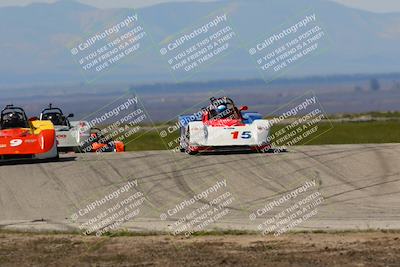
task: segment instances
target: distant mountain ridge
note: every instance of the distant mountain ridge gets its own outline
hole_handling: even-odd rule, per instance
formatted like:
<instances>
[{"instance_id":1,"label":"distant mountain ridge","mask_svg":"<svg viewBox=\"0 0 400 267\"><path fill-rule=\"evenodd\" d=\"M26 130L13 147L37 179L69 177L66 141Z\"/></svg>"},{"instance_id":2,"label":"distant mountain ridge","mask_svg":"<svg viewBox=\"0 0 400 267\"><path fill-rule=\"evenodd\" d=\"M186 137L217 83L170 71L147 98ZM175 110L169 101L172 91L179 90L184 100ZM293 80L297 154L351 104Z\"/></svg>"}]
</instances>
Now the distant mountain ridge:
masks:
<instances>
[{"instance_id":1,"label":"distant mountain ridge","mask_svg":"<svg viewBox=\"0 0 400 267\"><path fill-rule=\"evenodd\" d=\"M322 21L325 29L332 41L332 47L326 52L289 71L286 76L294 76L357 73L379 73L399 71L398 54L398 45L400 41L400 13L377 14L346 7L332 2L317 0L303 0L289 1L275 0L267 1L255 0L251 1L233 0L234 1L167 3L139 9L137 11L145 26L146 31L156 42L176 33L198 21L215 11L230 5L235 6L232 13L235 18L235 29L241 36L243 40L257 40L266 36L285 21L296 18L301 11L311 8ZM0 85L47 83L84 82L80 67L73 59L66 45L72 39L85 36L94 23L100 27L103 22L128 9L100 9L72 1L63 0L52 4L37 3L22 7L8 7L0 8L0 32L1 40ZM130 58L119 64L114 70L104 74L98 82L127 81L137 83L150 82L175 81L164 59L160 57L159 48L150 46L144 55ZM193 77L194 80L209 80L259 78L259 74L248 54L239 51L231 56L218 60L217 64L204 68Z\"/></svg>"}]
</instances>

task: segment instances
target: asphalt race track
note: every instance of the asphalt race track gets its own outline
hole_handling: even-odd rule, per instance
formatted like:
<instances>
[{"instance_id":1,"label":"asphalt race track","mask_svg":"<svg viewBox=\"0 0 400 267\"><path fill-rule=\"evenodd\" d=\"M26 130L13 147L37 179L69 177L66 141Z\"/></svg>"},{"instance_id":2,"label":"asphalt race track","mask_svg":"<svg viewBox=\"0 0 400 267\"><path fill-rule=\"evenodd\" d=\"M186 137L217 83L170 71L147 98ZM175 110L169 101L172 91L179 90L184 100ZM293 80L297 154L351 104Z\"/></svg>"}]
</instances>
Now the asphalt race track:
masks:
<instances>
[{"instance_id":1,"label":"asphalt race track","mask_svg":"<svg viewBox=\"0 0 400 267\"><path fill-rule=\"evenodd\" d=\"M128 196L138 191L142 192L146 200L140 207L140 213L131 220L125 221L122 227L138 231L168 231L168 226L181 217L205 204L204 199L186 207L172 216L168 215L165 221L160 219L160 214L166 214L178 204L190 199L220 181L226 181L226 187L220 189L219 193L229 193L234 199L229 206L229 213L206 229L218 229L257 230L257 226L267 217L278 213L284 207L278 207L254 220L249 220L249 215L255 212L283 194L290 192L308 181L315 181L316 185L312 192L319 192L325 198L318 208L317 214L294 229L307 229L337 230L348 229L400 229L400 144L389 144L379 145L369 144L367 145L333 145L292 147L285 153L209 155L194 156L166 151L157 151L98 154L63 154L59 162L7 164L0 166L0 227L5 229L74 230L89 217L81 216L72 221L71 216L95 201L126 185L128 181L137 181L137 186L130 189ZM91 216L98 214L104 207L98 207Z\"/></svg>"}]
</instances>

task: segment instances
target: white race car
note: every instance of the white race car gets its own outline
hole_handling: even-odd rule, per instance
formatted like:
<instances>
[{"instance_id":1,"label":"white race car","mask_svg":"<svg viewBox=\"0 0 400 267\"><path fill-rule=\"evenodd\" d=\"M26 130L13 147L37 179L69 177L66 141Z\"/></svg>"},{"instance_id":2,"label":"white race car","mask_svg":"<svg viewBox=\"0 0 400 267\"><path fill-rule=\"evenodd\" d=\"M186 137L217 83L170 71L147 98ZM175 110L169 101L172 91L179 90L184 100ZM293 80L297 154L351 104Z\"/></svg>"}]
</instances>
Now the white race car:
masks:
<instances>
[{"instance_id":1,"label":"white race car","mask_svg":"<svg viewBox=\"0 0 400 267\"><path fill-rule=\"evenodd\" d=\"M179 116L179 123L181 131L180 140L180 147L182 152L186 152L190 154L195 154L199 152L220 151L255 151L264 152L270 148L268 137L270 129L270 125L268 121L263 119L261 114L254 112L247 112L248 106L243 106L238 109L230 98L226 97L220 98L211 98L211 104L196 114L186 115Z\"/></svg>"},{"instance_id":2,"label":"white race car","mask_svg":"<svg viewBox=\"0 0 400 267\"><path fill-rule=\"evenodd\" d=\"M56 132L57 146L59 151L65 152L69 151L80 152L84 151L84 147L88 144L87 140L90 138L91 130L87 121L69 121L69 117L70 118L74 117L74 114L70 114L67 116L65 116L60 108L54 108L50 103L49 107L43 110L40 115L40 120L50 120L54 125Z\"/></svg>"}]
</instances>

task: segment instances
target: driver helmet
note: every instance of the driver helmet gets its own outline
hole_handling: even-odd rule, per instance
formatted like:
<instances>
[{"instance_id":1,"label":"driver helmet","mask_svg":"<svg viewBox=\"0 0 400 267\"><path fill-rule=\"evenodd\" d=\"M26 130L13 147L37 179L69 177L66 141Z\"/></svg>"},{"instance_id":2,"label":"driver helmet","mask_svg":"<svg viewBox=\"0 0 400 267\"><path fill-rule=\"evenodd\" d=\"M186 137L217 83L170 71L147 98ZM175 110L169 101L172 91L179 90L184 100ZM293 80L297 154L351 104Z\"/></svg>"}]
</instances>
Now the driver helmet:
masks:
<instances>
[{"instance_id":1,"label":"driver helmet","mask_svg":"<svg viewBox=\"0 0 400 267\"><path fill-rule=\"evenodd\" d=\"M227 109L226 105L219 105L217 108L218 112L221 113L225 111Z\"/></svg>"},{"instance_id":2,"label":"driver helmet","mask_svg":"<svg viewBox=\"0 0 400 267\"><path fill-rule=\"evenodd\" d=\"M21 120L20 119L20 117L18 113L14 112L13 112L9 114L8 113L7 119L14 122L17 121Z\"/></svg>"}]
</instances>

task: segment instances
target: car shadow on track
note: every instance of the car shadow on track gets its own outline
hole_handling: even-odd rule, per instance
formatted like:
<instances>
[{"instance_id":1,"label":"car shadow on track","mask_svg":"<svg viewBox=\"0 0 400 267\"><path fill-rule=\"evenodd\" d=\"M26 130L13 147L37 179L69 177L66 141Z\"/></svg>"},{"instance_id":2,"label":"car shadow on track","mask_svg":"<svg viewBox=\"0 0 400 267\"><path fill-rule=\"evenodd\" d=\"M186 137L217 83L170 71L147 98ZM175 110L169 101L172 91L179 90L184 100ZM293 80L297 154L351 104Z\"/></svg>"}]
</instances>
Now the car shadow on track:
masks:
<instances>
[{"instance_id":1,"label":"car shadow on track","mask_svg":"<svg viewBox=\"0 0 400 267\"><path fill-rule=\"evenodd\" d=\"M29 165L43 163L51 163L66 162L75 161L76 159L75 155L70 157L64 157L57 159L49 159L37 160L39 159L33 160L25 160L27 159L21 160L9 160L2 162L0 162L0 166L19 165Z\"/></svg>"},{"instance_id":2,"label":"car shadow on track","mask_svg":"<svg viewBox=\"0 0 400 267\"><path fill-rule=\"evenodd\" d=\"M280 149L270 149L266 151L261 152L259 151L215 151L205 152L201 152L195 155L198 156L216 155L220 155L245 154L271 154L286 153L289 151L286 149L278 148Z\"/></svg>"}]
</instances>

